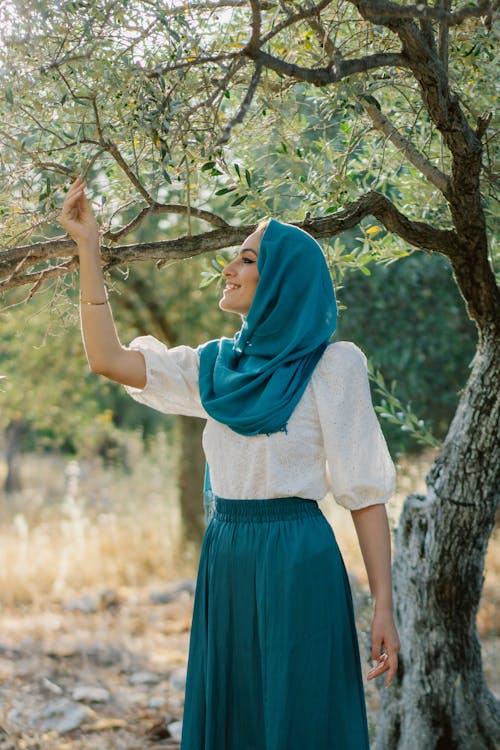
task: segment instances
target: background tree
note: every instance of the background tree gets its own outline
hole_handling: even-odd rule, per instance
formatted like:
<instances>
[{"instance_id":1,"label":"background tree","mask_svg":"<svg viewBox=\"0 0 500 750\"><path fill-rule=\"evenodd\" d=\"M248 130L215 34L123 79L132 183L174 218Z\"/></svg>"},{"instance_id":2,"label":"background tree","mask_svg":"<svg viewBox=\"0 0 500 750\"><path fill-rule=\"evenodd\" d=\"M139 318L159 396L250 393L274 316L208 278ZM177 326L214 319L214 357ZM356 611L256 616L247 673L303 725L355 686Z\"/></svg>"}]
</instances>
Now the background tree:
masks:
<instances>
[{"instance_id":1,"label":"background tree","mask_svg":"<svg viewBox=\"0 0 500 750\"><path fill-rule=\"evenodd\" d=\"M17 17L14 5L3 9L6 52L2 74L5 93L1 123L5 242L0 262L3 289L31 283L31 294L44 279L54 284L76 265L73 245L40 225L40 211L56 214L54 191L83 164L97 202L109 196L102 208L105 269L149 258L161 262L238 244L263 213L274 213L305 226L314 236L327 240L360 223L365 241L353 251L334 241L327 246L335 276L377 262L393 262L416 248L446 256L477 332L477 348L468 380L438 457L427 477L427 495L408 497L398 527L394 565L396 608L402 642L401 666L395 688L385 694L376 745L381 748L493 748L500 739L499 712L484 680L475 620L480 595L485 552L499 498L500 371L499 364L500 295L494 271L499 255L487 235L497 209L492 194L494 144L487 109L493 97L495 55L492 8L487 0L462 6L450 1L406 6L383 0L260 3L235 0L169 8L154 2L23 3L25 17ZM178 240L125 244L125 240L147 216L181 216ZM229 206L244 225L229 225L222 209ZM304 119L304 106L316 120Z\"/></svg>"}]
</instances>

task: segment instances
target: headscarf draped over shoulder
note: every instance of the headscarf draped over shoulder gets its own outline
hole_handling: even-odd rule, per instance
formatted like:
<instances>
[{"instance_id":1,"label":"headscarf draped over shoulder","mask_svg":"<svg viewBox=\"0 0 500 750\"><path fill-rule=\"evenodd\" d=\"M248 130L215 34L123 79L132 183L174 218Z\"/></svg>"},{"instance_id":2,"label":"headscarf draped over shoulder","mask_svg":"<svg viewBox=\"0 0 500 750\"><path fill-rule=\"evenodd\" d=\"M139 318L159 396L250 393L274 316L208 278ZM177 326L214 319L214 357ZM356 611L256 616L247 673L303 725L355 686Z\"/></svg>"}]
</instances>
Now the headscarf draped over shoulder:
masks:
<instances>
[{"instance_id":1,"label":"headscarf draped over shoulder","mask_svg":"<svg viewBox=\"0 0 500 750\"><path fill-rule=\"evenodd\" d=\"M211 341L199 347L200 364L199 384L202 403L207 413L216 420L226 424L236 432L245 435L268 434L285 430L287 423L336 327L337 307L331 278L321 247L309 234L294 226L271 219L263 235L257 263L260 276L252 304L239 332L232 338L223 338Z\"/></svg>"}]
</instances>

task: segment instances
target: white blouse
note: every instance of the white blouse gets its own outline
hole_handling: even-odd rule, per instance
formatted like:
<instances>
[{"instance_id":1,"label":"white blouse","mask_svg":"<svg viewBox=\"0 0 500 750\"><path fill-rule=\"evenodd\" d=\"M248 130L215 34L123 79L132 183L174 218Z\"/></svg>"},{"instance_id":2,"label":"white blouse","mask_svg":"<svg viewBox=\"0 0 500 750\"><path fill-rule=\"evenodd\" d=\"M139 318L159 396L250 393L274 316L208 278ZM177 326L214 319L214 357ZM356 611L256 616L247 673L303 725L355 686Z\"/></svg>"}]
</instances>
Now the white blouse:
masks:
<instances>
[{"instance_id":1,"label":"white blouse","mask_svg":"<svg viewBox=\"0 0 500 750\"><path fill-rule=\"evenodd\" d=\"M331 490L338 503L352 510L388 501L395 489L395 469L372 404L364 354L355 344L345 341L330 344L319 361L304 393L289 420L286 431L267 435L243 436L207 415L201 403L198 385L199 358L196 349L181 345L170 349L151 335L135 338L129 348L142 352L146 362L147 380L144 390L126 386L127 392L137 401L165 413L199 417L207 420L203 436L203 447L209 464L213 491L218 497L238 499L263 499L289 496L320 500Z\"/></svg>"}]
</instances>

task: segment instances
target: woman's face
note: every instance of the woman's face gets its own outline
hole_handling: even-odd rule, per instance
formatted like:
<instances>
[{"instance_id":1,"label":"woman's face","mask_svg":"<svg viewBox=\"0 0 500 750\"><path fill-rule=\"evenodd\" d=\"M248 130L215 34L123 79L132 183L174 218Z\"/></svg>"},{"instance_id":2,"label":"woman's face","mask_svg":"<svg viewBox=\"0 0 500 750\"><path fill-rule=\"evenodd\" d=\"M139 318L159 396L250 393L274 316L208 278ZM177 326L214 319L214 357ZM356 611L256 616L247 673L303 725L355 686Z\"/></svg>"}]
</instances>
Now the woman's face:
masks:
<instances>
[{"instance_id":1,"label":"woman's face","mask_svg":"<svg viewBox=\"0 0 500 750\"><path fill-rule=\"evenodd\" d=\"M246 316L253 300L259 279L259 272L257 266L257 262L263 231L262 229L253 233L246 239L235 257L222 271L225 281L225 286L219 306L222 310Z\"/></svg>"}]
</instances>

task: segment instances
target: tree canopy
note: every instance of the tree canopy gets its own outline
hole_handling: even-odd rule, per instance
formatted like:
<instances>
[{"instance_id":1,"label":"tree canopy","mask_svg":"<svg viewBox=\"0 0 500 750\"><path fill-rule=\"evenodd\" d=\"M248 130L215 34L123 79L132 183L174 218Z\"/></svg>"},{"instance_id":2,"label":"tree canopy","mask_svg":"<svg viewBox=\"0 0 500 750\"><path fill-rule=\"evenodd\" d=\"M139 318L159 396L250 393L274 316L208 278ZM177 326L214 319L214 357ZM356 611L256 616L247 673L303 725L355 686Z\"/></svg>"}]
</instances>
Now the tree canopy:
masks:
<instances>
[{"instance_id":1,"label":"tree canopy","mask_svg":"<svg viewBox=\"0 0 500 750\"><path fill-rule=\"evenodd\" d=\"M4 60L1 71L4 94L0 117L3 240L0 267L3 288L55 277L76 266L72 244L54 227L58 190L79 172L86 175L103 225L104 256L108 267L141 259L183 257L238 244L258 217L271 214L304 223L317 238L329 238L365 219L365 244L353 254L339 244L332 257L339 269L400 257L415 247L455 255L460 242L484 243L486 224L498 215L492 192L494 152L488 128L494 92L495 35L492 27L493 11L488 3L459 6L448 4L405 6L378 0L362 2L280 3L236 0L167 5L153 2L103 2L32 2L2 6ZM179 237L154 243L130 242L138 225L154 216L168 216ZM482 262L475 273L490 288L493 280ZM479 214L475 219L467 206L473 190ZM498 263L493 243L489 262Z\"/></svg>"}]
</instances>

